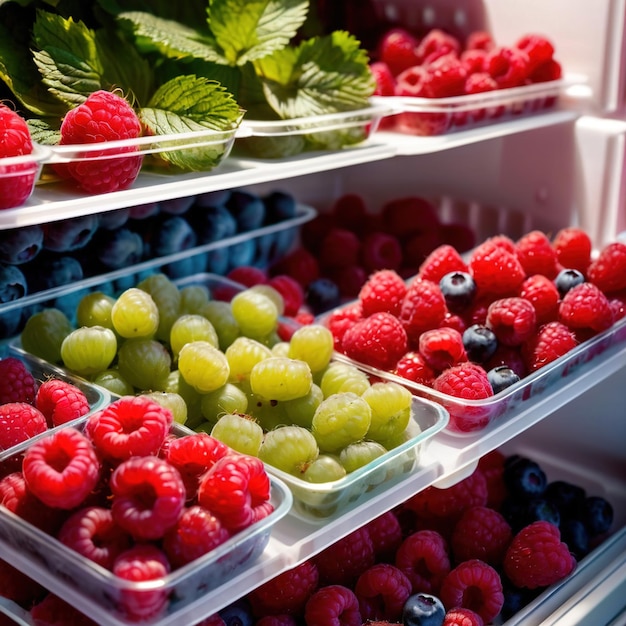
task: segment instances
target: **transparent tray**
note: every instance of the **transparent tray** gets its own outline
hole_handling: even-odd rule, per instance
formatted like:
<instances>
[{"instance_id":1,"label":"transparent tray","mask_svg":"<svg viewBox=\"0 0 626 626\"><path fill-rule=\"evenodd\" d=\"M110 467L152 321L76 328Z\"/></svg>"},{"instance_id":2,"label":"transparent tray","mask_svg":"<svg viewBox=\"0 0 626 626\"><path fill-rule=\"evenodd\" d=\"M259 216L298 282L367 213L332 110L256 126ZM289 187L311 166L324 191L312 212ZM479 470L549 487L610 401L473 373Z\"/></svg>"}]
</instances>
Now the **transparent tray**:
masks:
<instances>
[{"instance_id":1,"label":"transparent tray","mask_svg":"<svg viewBox=\"0 0 626 626\"><path fill-rule=\"evenodd\" d=\"M50 158L51 150L44 146L33 144L33 153L26 155L0 158L0 210L17 208L25 204L32 194L36 185L40 178L44 163Z\"/></svg>"}]
</instances>

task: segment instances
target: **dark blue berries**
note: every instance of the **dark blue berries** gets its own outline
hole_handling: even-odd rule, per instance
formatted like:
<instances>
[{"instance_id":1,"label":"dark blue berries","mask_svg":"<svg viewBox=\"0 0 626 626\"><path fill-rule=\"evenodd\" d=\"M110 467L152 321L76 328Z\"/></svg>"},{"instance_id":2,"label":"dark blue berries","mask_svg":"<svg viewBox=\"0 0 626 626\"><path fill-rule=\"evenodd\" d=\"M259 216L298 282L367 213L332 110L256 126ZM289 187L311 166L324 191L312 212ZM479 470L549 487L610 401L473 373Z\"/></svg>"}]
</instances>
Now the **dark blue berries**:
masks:
<instances>
[{"instance_id":1,"label":"dark blue berries","mask_svg":"<svg viewBox=\"0 0 626 626\"><path fill-rule=\"evenodd\" d=\"M306 293L306 301L314 315L322 313L340 305L341 300L341 296L339 288L335 282L327 278L320 278L309 283Z\"/></svg>"},{"instance_id":2,"label":"dark blue berries","mask_svg":"<svg viewBox=\"0 0 626 626\"><path fill-rule=\"evenodd\" d=\"M439 283L441 292L445 299L448 310L454 313L459 313L465 310L470 306L474 299L477 289L476 285L472 277L468 272L456 271L447 274L442 277Z\"/></svg>"},{"instance_id":3,"label":"dark blue berries","mask_svg":"<svg viewBox=\"0 0 626 626\"><path fill-rule=\"evenodd\" d=\"M417 593L409 597L404 605L402 615L403 626L441 626L445 617L446 611L443 604L440 599L433 595L422 593Z\"/></svg>"},{"instance_id":4,"label":"dark blue berries","mask_svg":"<svg viewBox=\"0 0 626 626\"><path fill-rule=\"evenodd\" d=\"M555 279L554 282L562 299L569 290L585 281L585 277L579 270L573 269L562 269Z\"/></svg>"},{"instance_id":5,"label":"dark blue berries","mask_svg":"<svg viewBox=\"0 0 626 626\"><path fill-rule=\"evenodd\" d=\"M494 393L496 394L514 384L520 380L520 377L515 373L513 369L506 365L501 365L492 369L487 372L488 379Z\"/></svg>"},{"instance_id":6,"label":"dark blue berries","mask_svg":"<svg viewBox=\"0 0 626 626\"><path fill-rule=\"evenodd\" d=\"M524 457L515 456L507 459L504 469L503 478L508 491L513 497L525 499L542 496L547 486L547 481L546 474L536 462Z\"/></svg>"},{"instance_id":7,"label":"dark blue berries","mask_svg":"<svg viewBox=\"0 0 626 626\"><path fill-rule=\"evenodd\" d=\"M498 346L498 342L495 333L487 327L478 323L467 328L463 333L463 343L468 359L476 363L484 363L494 354Z\"/></svg>"}]
</instances>

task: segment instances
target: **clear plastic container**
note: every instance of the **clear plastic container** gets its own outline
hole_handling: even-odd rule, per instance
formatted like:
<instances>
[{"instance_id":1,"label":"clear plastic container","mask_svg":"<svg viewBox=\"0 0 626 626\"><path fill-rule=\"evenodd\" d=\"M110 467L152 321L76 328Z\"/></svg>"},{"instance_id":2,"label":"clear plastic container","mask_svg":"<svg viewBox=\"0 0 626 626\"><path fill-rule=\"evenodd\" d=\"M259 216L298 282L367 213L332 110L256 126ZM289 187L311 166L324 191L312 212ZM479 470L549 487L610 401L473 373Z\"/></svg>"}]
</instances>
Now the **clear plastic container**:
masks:
<instances>
[{"instance_id":1,"label":"clear plastic container","mask_svg":"<svg viewBox=\"0 0 626 626\"><path fill-rule=\"evenodd\" d=\"M0 158L0 210L17 208L25 204L32 194L41 174L44 162L50 157L51 149L34 143L32 154Z\"/></svg>"}]
</instances>

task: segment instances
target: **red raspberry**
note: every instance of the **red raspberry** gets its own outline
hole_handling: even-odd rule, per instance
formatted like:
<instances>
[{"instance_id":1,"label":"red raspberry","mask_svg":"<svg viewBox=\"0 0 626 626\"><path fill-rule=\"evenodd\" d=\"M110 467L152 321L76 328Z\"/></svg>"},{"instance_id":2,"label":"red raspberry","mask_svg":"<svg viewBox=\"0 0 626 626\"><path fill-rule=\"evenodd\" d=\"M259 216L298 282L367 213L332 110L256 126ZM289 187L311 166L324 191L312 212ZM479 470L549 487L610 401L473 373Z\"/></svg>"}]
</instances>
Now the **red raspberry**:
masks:
<instances>
[{"instance_id":1,"label":"red raspberry","mask_svg":"<svg viewBox=\"0 0 626 626\"><path fill-rule=\"evenodd\" d=\"M451 568L447 544L440 532L424 529L413 533L404 540L396 552L395 564L407 577L410 581L412 586L412 593L420 592L438 595L442 580L447 575Z\"/></svg>"},{"instance_id":2,"label":"red raspberry","mask_svg":"<svg viewBox=\"0 0 626 626\"><path fill-rule=\"evenodd\" d=\"M459 315L448 312L441 323L440 328L450 328L455 330L461 334L467 329L467 325L464 319Z\"/></svg>"},{"instance_id":3,"label":"red raspberry","mask_svg":"<svg viewBox=\"0 0 626 626\"><path fill-rule=\"evenodd\" d=\"M561 266L566 269L576 269L586 274L587 268L591 260L592 244L590 237L584 230L576 227L567 227L558 231L552 242L552 245L556 252L558 261Z\"/></svg>"},{"instance_id":4,"label":"red raspberry","mask_svg":"<svg viewBox=\"0 0 626 626\"><path fill-rule=\"evenodd\" d=\"M320 274L319 264L317 258L310 252L303 248L298 248L281 259L277 264L272 267L272 275L285 274L292 276L305 288L311 282L319 278Z\"/></svg>"},{"instance_id":5,"label":"red raspberry","mask_svg":"<svg viewBox=\"0 0 626 626\"><path fill-rule=\"evenodd\" d=\"M551 59L538 66L529 74L528 79L530 83L536 83L557 80L561 77L563 72L561 64L554 59ZM548 102L550 102L549 98Z\"/></svg>"},{"instance_id":6,"label":"red raspberry","mask_svg":"<svg viewBox=\"0 0 626 626\"><path fill-rule=\"evenodd\" d=\"M66 428L37 441L26 451L23 461L23 472L28 488L36 497L49 506L64 509L71 509L81 504L96 485L100 477L100 464L92 443L80 432L73 428Z\"/></svg>"},{"instance_id":7,"label":"red raspberry","mask_svg":"<svg viewBox=\"0 0 626 626\"><path fill-rule=\"evenodd\" d=\"M64 523L56 537L60 542L87 558L107 569L111 570L117 556L131 547L131 538L114 521L110 509L95 506L81 508L70 516Z\"/></svg>"},{"instance_id":8,"label":"red raspberry","mask_svg":"<svg viewBox=\"0 0 626 626\"><path fill-rule=\"evenodd\" d=\"M407 287L404 281L395 270L387 269L382 269L371 274L363 285L359 293L359 299L363 316L366 317L378 312L387 312L397 316L401 307L402 301L407 291Z\"/></svg>"},{"instance_id":9,"label":"red raspberry","mask_svg":"<svg viewBox=\"0 0 626 626\"><path fill-rule=\"evenodd\" d=\"M507 46L495 48L488 53L485 62L485 69L492 77L498 85L499 89L511 88L523 85L529 73L529 61L528 54L518 48L508 47Z\"/></svg>"},{"instance_id":10,"label":"red raspberry","mask_svg":"<svg viewBox=\"0 0 626 626\"><path fill-rule=\"evenodd\" d=\"M424 37L420 42L418 48L418 53L421 64L427 65L439 58L450 53L457 54L461 52L461 45L457 38L446 32L440 29L432 28Z\"/></svg>"},{"instance_id":11,"label":"red raspberry","mask_svg":"<svg viewBox=\"0 0 626 626\"><path fill-rule=\"evenodd\" d=\"M527 276L535 274L541 274L551 279L555 278L560 268L558 262L557 255L549 239L542 231L535 230L526 234L517 241L516 246L516 252L522 266Z\"/></svg>"},{"instance_id":12,"label":"red raspberry","mask_svg":"<svg viewBox=\"0 0 626 626\"><path fill-rule=\"evenodd\" d=\"M391 564L381 563L374 565L363 572L359 577L355 586L355 593L358 599L361 615L364 622L372 620L385 620L397 622L401 621L402 610L406 601L411 594L411 583L404 573Z\"/></svg>"},{"instance_id":13,"label":"red raspberry","mask_svg":"<svg viewBox=\"0 0 626 626\"><path fill-rule=\"evenodd\" d=\"M266 615L262 617L255 622L255 626L298 626L297 622L293 616L289 615L279 614L281 615ZM203 626L202 624L199 626Z\"/></svg>"},{"instance_id":14,"label":"red raspberry","mask_svg":"<svg viewBox=\"0 0 626 626\"><path fill-rule=\"evenodd\" d=\"M359 291L366 281L369 273L360 265L353 265L338 269L334 274L334 281L338 287L342 298L347 299L354 299L358 298Z\"/></svg>"},{"instance_id":15,"label":"red raspberry","mask_svg":"<svg viewBox=\"0 0 626 626\"><path fill-rule=\"evenodd\" d=\"M465 94L472 94L489 92L498 89L498 86L496 82L488 73L480 71L469 74L465 82L464 89ZM476 118L482 115L482 111L476 112ZM484 55L481 55L484 62Z\"/></svg>"},{"instance_id":16,"label":"red raspberry","mask_svg":"<svg viewBox=\"0 0 626 626\"><path fill-rule=\"evenodd\" d=\"M626 317L626 289L623 292L610 295L609 300L609 304L612 310L614 323Z\"/></svg>"},{"instance_id":17,"label":"red raspberry","mask_svg":"<svg viewBox=\"0 0 626 626\"><path fill-rule=\"evenodd\" d=\"M351 586L363 572L375 563L375 551L372 539L367 528L361 527L340 539L330 547L323 550L313 558L318 570L321 584L337 584Z\"/></svg>"},{"instance_id":18,"label":"red raspberry","mask_svg":"<svg viewBox=\"0 0 626 626\"><path fill-rule=\"evenodd\" d=\"M447 610L458 607L468 608L479 614L485 623L489 623L499 614L504 602L502 583L499 575L493 567L477 559L471 559L456 566L444 579L441 586L440 597Z\"/></svg>"},{"instance_id":19,"label":"red raspberry","mask_svg":"<svg viewBox=\"0 0 626 626\"><path fill-rule=\"evenodd\" d=\"M365 527L371 539L375 556L377 562L392 562L397 549L402 542L403 534L402 528L399 520L394 511L387 511L367 523Z\"/></svg>"},{"instance_id":20,"label":"red raspberry","mask_svg":"<svg viewBox=\"0 0 626 626\"><path fill-rule=\"evenodd\" d=\"M90 410L89 401L83 392L75 385L60 379L49 379L41 384L36 394L35 405L45 416L49 427L55 427L86 415Z\"/></svg>"},{"instance_id":21,"label":"red raspberry","mask_svg":"<svg viewBox=\"0 0 626 626\"><path fill-rule=\"evenodd\" d=\"M327 271L356 264L358 262L361 245L359 238L355 233L350 230L344 228L334 227L330 231L322 240L318 257L321 268Z\"/></svg>"},{"instance_id":22,"label":"red raspberry","mask_svg":"<svg viewBox=\"0 0 626 626\"><path fill-rule=\"evenodd\" d=\"M554 52L554 46L546 37L536 34L525 34L515 42L515 47L525 52L528 56L529 73L531 73L539 66L552 59Z\"/></svg>"},{"instance_id":23,"label":"red raspberry","mask_svg":"<svg viewBox=\"0 0 626 626\"><path fill-rule=\"evenodd\" d=\"M237 454L230 454L219 459L203 476L198 489L198 503L218 516L226 528L231 531L239 531L264 518L273 510L270 501L270 480L262 461L255 457Z\"/></svg>"},{"instance_id":24,"label":"red raspberry","mask_svg":"<svg viewBox=\"0 0 626 626\"><path fill-rule=\"evenodd\" d=\"M328 316L325 321L325 325L329 328L333 336L336 350L340 348L344 333L356 323L364 319L360 300L343 307L333 310Z\"/></svg>"},{"instance_id":25,"label":"red raspberry","mask_svg":"<svg viewBox=\"0 0 626 626\"><path fill-rule=\"evenodd\" d=\"M442 244L429 254L418 269L418 276L423 279L431 281L438 284L444 275L454 272L467 272L468 268L466 263L463 259L460 254L452 245L446 244Z\"/></svg>"},{"instance_id":26,"label":"red raspberry","mask_svg":"<svg viewBox=\"0 0 626 626\"><path fill-rule=\"evenodd\" d=\"M252 266L240 266L230 270L227 274L226 277L231 280L247 287L251 287L260 284L264 284L268 282L268 276L265 270Z\"/></svg>"},{"instance_id":27,"label":"red raspberry","mask_svg":"<svg viewBox=\"0 0 626 626\"><path fill-rule=\"evenodd\" d=\"M537 370L567 353L579 344L574 333L566 326L560 322L554 321L546 324L540 327L536 335L529 338L522 346L522 355L528 372L533 372Z\"/></svg>"},{"instance_id":28,"label":"red raspberry","mask_svg":"<svg viewBox=\"0 0 626 626\"><path fill-rule=\"evenodd\" d=\"M212 513L201 506L194 505L184 509L178 521L174 527L165 533L163 540L163 548L171 564L175 567L181 567L194 560L210 552L229 539L230 533Z\"/></svg>"},{"instance_id":29,"label":"red raspberry","mask_svg":"<svg viewBox=\"0 0 626 626\"><path fill-rule=\"evenodd\" d=\"M138 544L117 556L113 566L113 573L122 579L137 583L159 579L164 577L169 573L171 568L164 553L159 548L152 544ZM157 587L153 590L126 588L120 589L119 607L125 615L132 621L140 621L159 616L166 608L168 601L168 590L162 587Z\"/></svg>"},{"instance_id":30,"label":"red raspberry","mask_svg":"<svg viewBox=\"0 0 626 626\"><path fill-rule=\"evenodd\" d=\"M112 474L109 483L112 495L111 512L116 523L138 541L159 539L171 528L175 525L183 509L185 501L185 487L178 471L166 461L155 456L134 456L118 465Z\"/></svg>"},{"instance_id":31,"label":"red raspberry","mask_svg":"<svg viewBox=\"0 0 626 626\"><path fill-rule=\"evenodd\" d=\"M419 336L419 351L428 365L435 371L440 372L448 368L461 362L468 361L463 342L463 338L460 332L452 328L446 327L441 327L433 330L426 331Z\"/></svg>"},{"instance_id":32,"label":"red raspberry","mask_svg":"<svg viewBox=\"0 0 626 626\"><path fill-rule=\"evenodd\" d=\"M478 463L478 469L484 475L487 485L488 494L486 506L498 510L507 495L507 490L503 479L504 465L506 457L500 450L496 449L481 457Z\"/></svg>"},{"instance_id":33,"label":"red raspberry","mask_svg":"<svg viewBox=\"0 0 626 626\"><path fill-rule=\"evenodd\" d=\"M35 600L44 596L47 592L40 584L5 561L0 558L0 585L3 597L24 606L31 603ZM0 610L0 616L4 614ZM0 617L0 624L3 623ZM12 624L12 622L7 622L7 624Z\"/></svg>"},{"instance_id":34,"label":"red raspberry","mask_svg":"<svg viewBox=\"0 0 626 626\"><path fill-rule=\"evenodd\" d=\"M511 527L503 516L497 511L486 506L475 506L465 510L456 524L451 537L451 549L457 563L472 559L479 559L495 567L500 565L510 542L512 538L512 532Z\"/></svg>"},{"instance_id":35,"label":"red raspberry","mask_svg":"<svg viewBox=\"0 0 626 626\"><path fill-rule=\"evenodd\" d=\"M536 274L528 277L522 284L519 294L520 297L530 302L533 306L535 310L536 322L538 326L557 319L558 313L558 308L560 297L558 290L554 282L542 274Z\"/></svg>"},{"instance_id":36,"label":"red raspberry","mask_svg":"<svg viewBox=\"0 0 626 626\"><path fill-rule=\"evenodd\" d=\"M401 266L403 258L403 251L399 240L391 234L375 231L366 235L362 241L359 257L361 265L368 271L375 271L383 269L398 270Z\"/></svg>"},{"instance_id":37,"label":"red raspberry","mask_svg":"<svg viewBox=\"0 0 626 626\"><path fill-rule=\"evenodd\" d=\"M39 626L97 626L97 623L93 621L63 599L49 592L43 599L31 608L30 613L33 623Z\"/></svg>"},{"instance_id":38,"label":"red raspberry","mask_svg":"<svg viewBox=\"0 0 626 626\"><path fill-rule=\"evenodd\" d=\"M587 270L587 277L590 282L594 284L602 291L606 294L626 289L626 243L618 242L614 242L607 245L601 250L599 255L596 259L592 261Z\"/></svg>"},{"instance_id":39,"label":"red raspberry","mask_svg":"<svg viewBox=\"0 0 626 626\"><path fill-rule=\"evenodd\" d=\"M61 145L101 143L116 140L130 140L140 136L141 127L135 111L125 99L111 92L101 90L93 93L80 105L69 111L64 118L61 127ZM88 153L90 160L81 160L63 165L61 170L72 178L85 190L91 193L107 193L128 188L135 181L142 164L142 155L119 156L137 151L136 146L131 146L109 150L105 149ZM112 154L112 158L99 158Z\"/></svg>"},{"instance_id":40,"label":"red raspberry","mask_svg":"<svg viewBox=\"0 0 626 626\"><path fill-rule=\"evenodd\" d=\"M513 539L506 553L503 563L504 572L515 586L533 589L550 585L559 581L572 572L576 565L576 561L566 544L561 541L558 527L546 521L541 520L532 523L518 532Z\"/></svg>"},{"instance_id":41,"label":"red raspberry","mask_svg":"<svg viewBox=\"0 0 626 626\"><path fill-rule=\"evenodd\" d=\"M607 298L599 288L592 283L581 283L568 291L563 298L559 307L559 320L575 332L578 338L583 340L605 330L613 324L613 315Z\"/></svg>"},{"instance_id":42,"label":"red raspberry","mask_svg":"<svg viewBox=\"0 0 626 626\"><path fill-rule=\"evenodd\" d=\"M382 61L377 61L370 63L370 70L374 78L376 86L372 95L379 96L393 96L395 91L395 78L388 64Z\"/></svg>"},{"instance_id":43,"label":"red raspberry","mask_svg":"<svg viewBox=\"0 0 626 626\"><path fill-rule=\"evenodd\" d=\"M91 417L88 430L94 444L100 453L107 458L120 461L135 456L157 455L174 420L170 410L144 396L125 396L113 402L104 409Z\"/></svg>"},{"instance_id":44,"label":"red raspberry","mask_svg":"<svg viewBox=\"0 0 626 626\"><path fill-rule=\"evenodd\" d=\"M285 614L300 617L303 613L308 600L318 588L319 576L317 568L312 560L308 560L282 573L253 590L248 596L254 615L258 618L268 615Z\"/></svg>"},{"instance_id":45,"label":"red raspberry","mask_svg":"<svg viewBox=\"0 0 626 626\"><path fill-rule=\"evenodd\" d=\"M14 402L21 402L33 404L37 390L37 384L32 374L23 361L15 357L5 357L0 360L0 404L4 404Z\"/></svg>"},{"instance_id":46,"label":"red raspberry","mask_svg":"<svg viewBox=\"0 0 626 626\"><path fill-rule=\"evenodd\" d=\"M495 334L499 343L508 346L516 346L520 345L534 334L536 329L536 316L534 307L531 302L519 297L509 297L494 301L489 307L487 313L486 324Z\"/></svg>"},{"instance_id":47,"label":"red raspberry","mask_svg":"<svg viewBox=\"0 0 626 626\"><path fill-rule=\"evenodd\" d=\"M295 316L304 304L304 290L298 281L291 277L283 274L274 276L268 280L268 284L275 289L282 296L284 303L284 315L289 316Z\"/></svg>"},{"instance_id":48,"label":"red raspberry","mask_svg":"<svg viewBox=\"0 0 626 626\"><path fill-rule=\"evenodd\" d=\"M0 450L6 450L34 436L42 433L47 430L47 425L45 417L40 411L30 404L25 402L9 402L0 406Z\"/></svg>"},{"instance_id":49,"label":"red raspberry","mask_svg":"<svg viewBox=\"0 0 626 626\"><path fill-rule=\"evenodd\" d=\"M484 369L488 371L496 367L504 365L513 370L518 375L520 379L525 377L528 373L526 363L521 353L520 347L512 347L499 345L493 355L484 365Z\"/></svg>"},{"instance_id":50,"label":"red raspberry","mask_svg":"<svg viewBox=\"0 0 626 626\"><path fill-rule=\"evenodd\" d=\"M523 267L514 251L510 251L494 238L485 241L473 251L469 261L469 270L473 277L480 294L488 293L497 297L512 295L517 293L526 276Z\"/></svg>"},{"instance_id":51,"label":"red raspberry","mask_svg":"<svg viewBox=\"0 0 626 626\"><path fill-rule=\"evenodd\" d=\"M434 251L439 246L443 244L444 240L441 233L441 229L438 228L410 235L403 245L403 274L406 267L409 270L408 275L413 276L430 253Z\"/></svg>"},{"instance_id":52,"label":"red raspberry","mask_svg":"<svg viewBox=\"0 0 626 626\"><path fill-rule=\"evenodd\" d=\"M360 611L358 598L352 590L340 585L328 585L317 590L308 600L305 607L304 615L306 626L326 626L333 624L344 626L361 626L363 622Z\"/></svg>"},{"instance_id":53,"label":"red raspberry","mask_svg":"<svg viewBox=\"0 0 626 626\"><path fill-rule=\"evenodd\" d=\"M359 234L365 230L364 223L368 220L368 215L366 202L363 196L357 193L346 193L339 197L334 203L331 210L331 214L337 226L347 229Z\"/></svg>"},{"instance_id":54,"label":"red raspberry","mask_svg":"<svg viewBox=\"0 0 626 626\"><path fill-rule=\"evenodd\" d=\"M492 35L486 31L476 30L478 31L473 31L469 34L465 43L465 50L481 50L488 51L494 48L495 44Z\"/></svg>"},{"instance_id":55,"label":"red raspberry","mask_svg":"<svg viewBox=\"0 0 626 626\"><path fill-rule=\"evenodd\" d=\"M410 351L400 358L396 365L395 374L413 382L427 386L432 387L436 375L434 371L426 362L423 356L417 351Z\"/></svg>"},{"instance_id":56,"label":"red raspberry","mask_svg":"<svg viewBox=\"0 0 626 626\"><path fill-rule=\"evenodd\" d=\"M466 84L466 90L468 83L474 76L483 77L491 82L493 86L492 89L496 89L497 85L488 73L484 71L484 65L487 54L486 50L474 49L466 49L460 54L460 59L467 72Z\"/></svg>"},{"instance_id":57,"label":"red raspberry","mask_svg":"<svg viewBox=\"0 0 626 626\"><path fill-rule=\"evenodd\" d=\"M434 328L438 328L445 317L447 310L445 299L437 283L416 277L409 285L401 307L399 318L406 331L409 340L417 344L421 333Z\"/></svg>"},{"instance_id":58,"label":"red raspberry","mask_svg":"<svg viewBox=\"0 0 626 626\"><path fill-rule=\"evenodd\" d=\"M453 396L470 400L476 400L491 397L493 393L487 377L486 371L480 366L471 362L464 362L447 369L442 372L435 380L432 387L439 392Z\"/></svg>"},{"instance_id":59,"label":"red raspberry","mask_svg":"<svg viewBox=\"0 0 626 626\"><path fill-rule=\"evenodd\" d=\"M382 223L383 230L399 239L407 239L412 235L438 230L440 226L440 221L435 206L427 199L417 196L405 196L395 198L384 203L381 209Z\"/></svg>"},{"instance_id":60,"label":"red raspberry","mask_svg":"<svg viewBox=\"0 0 626 626\"><path fill-rule=\"evenodd\" d=\"M459 58L456 53L448 53L437 58L428 65L427 70L430 74L429 89L432 97L439 98L451 97L463 95L467 76L467 71L464 65Z\"/></svg>"},{"instance_id":61,"label":"red raspberry","mask_svg":"<svg viewBox=\"0 0 626 626\"><path fill-rule=\"evenodd\" d=\"M397 362L407 350L408 344L407 334L401 322L393 314L381 312L377 313L357 322L344 333L341 343L341 349L345 355L359 362L385 370L391 370L395 368Z\"/></svg>"},{"instance_id":62,"label":"red raspberry","mask_svg":"<svg viewBox=\"0 0 626 626\"><path fill-rule=\"evenodd\" d=\"M468 608L459 607L457 608L453 608L446 612L442 626L484 626L485 623L480 615Z\"/></svg>"},{"instance_id":63,"label":"red raspberry","mask_svg":"<svg viewBox=\"0 0 626 626\"><path fill-rule=\"evenodd\" d=\"M417 49L419 42L410 32L402 28L393 28L386 32L381 39L378 52L380 60L388 66L392 74L396 76L407 68L419 64L420 60Z\"/></svg>"}]
</instances>

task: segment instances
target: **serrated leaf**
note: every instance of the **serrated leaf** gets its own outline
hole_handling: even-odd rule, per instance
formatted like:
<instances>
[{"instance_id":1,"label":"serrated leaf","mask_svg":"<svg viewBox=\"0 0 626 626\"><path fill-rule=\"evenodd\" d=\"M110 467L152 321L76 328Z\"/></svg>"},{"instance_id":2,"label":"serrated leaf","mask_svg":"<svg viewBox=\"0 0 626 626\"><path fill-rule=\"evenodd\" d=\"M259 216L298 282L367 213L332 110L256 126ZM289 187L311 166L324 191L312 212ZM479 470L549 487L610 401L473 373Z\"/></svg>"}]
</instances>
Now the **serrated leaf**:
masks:
<instances>
[{"instance_id":1,"label":"serrated leaf","mask_svg":"<svg viewBox=\"0 0 626 626\"><path fill-rule=\"evenodd\" d=\"M54 120L42 119L31 119L27 121L30 133L33 140L42 145L57 145L60 141L60 131L58 121L55 117Z\"/></svg>"},{"instance_id":2,"label":"serrated leaf","mask_svg":"<svg viewBox=\"0 0 626 626\"><path fill-rule=\"evenodd\" d=\"M208 13L209 27L228 62L233 65L243 65L247 62L262 58L288 45L306 19L309 6L308 0L211 0Z\"/></svg>"}]
</instances>

